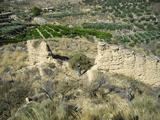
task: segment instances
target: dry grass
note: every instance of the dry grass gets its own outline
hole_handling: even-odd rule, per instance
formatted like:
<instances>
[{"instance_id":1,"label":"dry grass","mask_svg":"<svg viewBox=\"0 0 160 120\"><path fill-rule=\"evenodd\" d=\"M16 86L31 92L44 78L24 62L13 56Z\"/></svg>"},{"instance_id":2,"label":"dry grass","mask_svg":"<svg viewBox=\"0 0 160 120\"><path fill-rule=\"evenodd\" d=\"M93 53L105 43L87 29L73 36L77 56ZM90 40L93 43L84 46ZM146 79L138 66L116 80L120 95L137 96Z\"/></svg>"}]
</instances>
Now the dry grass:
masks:
<instances>
[{"instance_id":1,"label":"dry grass","mask_svg":"<svg viewBox=\"0 0 160 120\"><path fill-rule=\"evenodd\" d=\"M115 92L105 93L106 89L109 89L104 87L109 83L114 85L114 83L115 82L110 82L114 79L113 78L119 80L120 82L116 85L115 83L115 86L120 87L120 84L124 84L124 82L128 84L129 86L132 82L132 79L124 76L119 75L112 75L108 77L107 78L102 76L100 76L104 74L99 74L101 75L97 75L98 78L90 84L86 84L86 82L82 81L69 80L67 81L62 80L60 81L54 81L53 84L54 88L50 90L54 90L53 99L54 100L45 100L40 103L33 103L34 105L32 106L28 105L29 109L28 108L21 111L20 110L19 116L20 118L16 120L29 120L34 118L36 120L46 120L44 119L51 120L77 120L75 119L82 120L159 120L159 118L160 112L159 114L160 107L158 104L157 99L149 94L145 90L149 90L146 86L140 83L135 84L137 87L142 86L142 90L145 91L141 94L135 94L135 98L131 101L129 101L122 97L119 93ZM95 89L96 84L99 84L103 77L105 80L99 88L95 90ZM94 96L90 96L90 90L93 90L94 88L96 95ZM122 86L125 88L128 86ZM81 111L76 111L77 109ZM28 110L31 110L30 113ZM73 107L69 107L70 105ZM110 79L111 77L112 76L112 79ZM67 104L68 107L66 107ZM29 112L29 114L25 114L28 113Z\"/></svg>"},{"instance_id":2,"label":"dry grass","mask_svg":"<svg viewBox=\"0 0 160 120\"><path fill-rule=\"evenodd\" d=\"M71 56L76 53L79 52L86 54L87 56L91 58L95 58L95 57L97 53L97 46L96 42L94 43L89 41L85 38L55 38L54 40L50 41L48 41L48 43L50 46L52 50L53 51L57 53L55 54L59 54L65 56Z\"/></svg>"},{"instance_id":3,"label":"dry grass","mask_svg":"<svg viewBox=\"0 0 160 120\"><path fill-rule=\"evenodd\" d=\"M43 92L41 87L45 87L49 92L51 96L52 100L42 100L42 102L33 102L33 104L24 105L22 108L19 105L19 110L16 115L16 120L32 120L30 119L39 120L73 120L77 119L82 120L144 120L159 120L160 115L159 111L160 107L157 101L156 94L150 87L131 78L122 75L97 72L94 76L95 80L88 84L86 75L79 77L74 74L75 73L64 65L61 70L60 68L52 73L49 69L56 70L54 64L44 66L44 68L47 68L46 73L46 80L50 80L47 85L47 81L39 81L40 79L39 74L37 69L25 69L21 72L16 74L15 80L32 81L33 83L29 86L32 87L32 93L36 93ZM15 51L10 50L11 46L5 46L4 51L0 51L1 52L0 57L2 61L0 64L1 68L1 74L5 74L4 70L8 67L12 66L14 71L13 72L25 67L27 52L25 51L13 50ZM49 41L51 49L56 49L59 53L61 52L65 55L71 55L74 49L73 46L66 47L63 49L60 47L64 47L62 43L65 41L67 46L73 41L68 41L63 38L62 41L58 41L55 48L52 46L56 41ZM134 97L132 100L128 100L126 97L127 90L131 87L134 92ZM91 55L91 50L96 50L94 45L90 47L86 41L80 41L85 45L81 47L84 47L89 46L89 54ZM11 79L11 76L0 76L6 79ZM76 48L74 52L80 50L79 48L75 46ZM13 114L11 115L15 115L15 108ZM83 51L84 54L88 51ZM50 78L50 73L52 74Z\"/></svg>"},{"instance_id":4,"label":"dry grass","mask_svg":"<svg viewBox=\"0 0 160 120\"><path fill-rule=\"evenodd\" d=\"M0 58L1 62L0 63L0 73L1 77L4 76L5 76L5 79L7 79L7 76L12 74L16 72L16 71L21 69L25 67L26 67L27 53L24 49L24 51L22 50L18 50L12 46L15 46L11 44L12 45L7 45L1 46L4 48L2 52L1 50ZM9 77L8 79L10 79Z\"/></svg>"}]
</instances>

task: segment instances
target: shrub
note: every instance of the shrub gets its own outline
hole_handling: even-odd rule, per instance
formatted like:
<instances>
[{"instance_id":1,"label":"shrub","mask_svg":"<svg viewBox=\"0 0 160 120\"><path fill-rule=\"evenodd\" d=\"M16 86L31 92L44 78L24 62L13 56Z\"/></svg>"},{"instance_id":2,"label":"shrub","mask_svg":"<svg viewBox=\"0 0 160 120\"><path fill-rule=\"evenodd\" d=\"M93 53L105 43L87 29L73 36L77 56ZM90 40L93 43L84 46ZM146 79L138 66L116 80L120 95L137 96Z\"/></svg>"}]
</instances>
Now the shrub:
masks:
<instances>
[{"instance_id":1,"label":"shrub","mask_svg":"<svg viewBox=\"0 0 160 120\"><path fill-rule=\"evenodd\" d=\"M39 16L41 14L42 10L41 9L37 7L33 7L31 11L34 17L35 16Z\"/></svg>"},{"instance_id":2,"label":"shrub","mask_svg":"<svg viewBox=\"0 0 160 120\"><path fill-rule=\"evenodd\" d=\"M13 118L13 120L78 120L78 119L80 115L80 110L82 109L78 109L76 105L72 104L69 104L65 102L59 102L58 100L54 101L53 101L46 100L41 103L39 103L33 102L29 104L24 107L20 108L16 115Z\"/></svg>"},{"instance_id":3,"label":"shrub","mask_svg":"<svg viewBox=\"0 0 160 120\"><path fill-rule=\"evenodd\" d=\"M13 113L24 103L25 97L27 97L29 95L30 91L30 86L29 84L25 84L22 82L14 81L16 82L8 81L9 82L5 81L4 81L3 84L0 85L0 117L1 115L0 120L5 120L10 117L11 117L12 111Z\"/></svg>"},{"instance_id":4,"label":"shrub","mask_svg":"<svg viewBox=\"0 0 160 120\"><path fill-rule=\"evenodd\" d=\"M74 55L73 55L69 61L69 63L72 69L76 70L77 71L79 75L81 75L87 71L92 65L92 64L89 58L83 54L79 53Z\"/></svg>"}]
</instances>

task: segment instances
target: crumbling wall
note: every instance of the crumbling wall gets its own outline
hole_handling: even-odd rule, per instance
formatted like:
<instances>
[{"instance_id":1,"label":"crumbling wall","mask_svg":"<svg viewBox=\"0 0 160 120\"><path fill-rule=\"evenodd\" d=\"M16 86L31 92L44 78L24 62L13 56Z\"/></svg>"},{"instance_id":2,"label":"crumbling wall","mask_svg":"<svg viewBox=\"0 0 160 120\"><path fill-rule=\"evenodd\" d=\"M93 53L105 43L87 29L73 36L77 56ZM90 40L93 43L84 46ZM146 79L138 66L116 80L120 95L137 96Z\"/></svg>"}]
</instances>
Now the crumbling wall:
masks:
<instances>
[{"instance_id":1,"label":"crumbling wall","mask_svg":"<svg viewBox=\"0 0 160 120\"><path fill-rule=\"evenodd\" d=\"M50 63L51 64L57 66L59 65L57 61L58 60L53 59L51 55L52 50L51 52L49 48L49 47L46 42L47 41L41 40L43 41L39 40L29 40L31 41L27 41L28 57L28 68L33 69L33 68L37 68L39 72L39 74L41 78L41 79L45 80L49 77L53 76L54 78L54 74L55 72L53 68L47 67Z\"/></svg>"},{"instance_id":2,"label":"crumbling wall","mask_svg":"<svg viewBox=\"0 0 160 120\"><path fill-rule=\"evenodd\" d=\"M121 46L116 45L112 45L101 42L98 45L98 54L95 61L97 69L100 70L104 70L109 72L114 73L122 74L127 76L132 77L145 83L152 85L160 85L160 60L158 57L154 56L149 56L143 55L134 51L127 49Z\"/></svg>"},{"instance_id":3,"label":"crumbling wall","mask_svg":"<svg viewBox=\"0 0 160 120\"><path fill-rule=\"evenodd\" d=\"M46 42L44 41L38 41L30 40L32 41L27 41L28 54L29 60L29 65L34 65L38 64L49 63L51 60L50 56L49 58L49 53Z\"/></svg>"}]
</instances>

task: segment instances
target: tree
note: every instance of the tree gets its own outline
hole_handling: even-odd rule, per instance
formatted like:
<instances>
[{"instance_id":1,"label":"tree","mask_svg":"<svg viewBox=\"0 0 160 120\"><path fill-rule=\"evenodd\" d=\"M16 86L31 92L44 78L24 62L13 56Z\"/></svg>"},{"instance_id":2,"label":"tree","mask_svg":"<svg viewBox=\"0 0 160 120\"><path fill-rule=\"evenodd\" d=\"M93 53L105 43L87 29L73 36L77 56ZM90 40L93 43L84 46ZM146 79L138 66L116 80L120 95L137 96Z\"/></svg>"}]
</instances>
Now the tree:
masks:
<instances>
[{"instance_id":1,"label":"tree","mask_svg":"<svg viewBox=\"0 0 160 120\"><path fill-rule=\"evenodd\" d=\"M35 16L39 16L41 14L42 10L41 9L37 7L33 7L31 11L34 17Z\"/></svg>"}]
</instances>

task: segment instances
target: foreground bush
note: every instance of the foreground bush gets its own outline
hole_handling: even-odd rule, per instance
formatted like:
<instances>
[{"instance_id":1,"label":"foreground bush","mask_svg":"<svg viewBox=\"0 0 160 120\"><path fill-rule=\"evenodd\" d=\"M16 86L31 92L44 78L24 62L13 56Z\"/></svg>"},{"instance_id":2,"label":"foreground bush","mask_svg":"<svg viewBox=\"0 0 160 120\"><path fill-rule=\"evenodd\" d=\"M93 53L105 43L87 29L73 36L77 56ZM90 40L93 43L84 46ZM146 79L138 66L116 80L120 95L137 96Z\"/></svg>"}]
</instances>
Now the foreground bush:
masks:
<instances>
[{"instance_id":1,"label":"foreground bush","mask_svg":"<svg viewBox=\"0 0 160 120\"><path fill-rule=\"evenodd\" d=\"M83 54L79 53L74 55L73 55L69 61L69 63L72 69L76 70L77 71L79 75L81 75L87 71L92 65L92 64L89 58Z\"/></svg>"},{"instance_id":2,"label":"foreground bush","mask_svg":"<svg viewBox=\"0 0 160 120\"><path fill-rule=\"evenodd\" d=\"M33 102L24 107L20 108L16 115L12 120L74 120L78 119L80 111L78 109L75 105L68 104L64 102L54 101L46 100L41 103L39 103Z\"/></svg>"},{"instance_id":3,"label":"foreground bush","mask_svg":"<svg viewBox=\"0 0 160 120\"><path fill-rule=\"evenodd\" d=\"M22 82L14 81L16 82L12 81L3 81L2 85L1 83L0 86L0 120L7 120L10 116L11 118L12 113L13 113L24 103L25 99L25 97L27 97L30 91L30 89L29 84L25 84ZM1 79L0 82L2 81Z\"/></svg>"}]
</instances>

